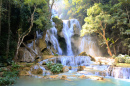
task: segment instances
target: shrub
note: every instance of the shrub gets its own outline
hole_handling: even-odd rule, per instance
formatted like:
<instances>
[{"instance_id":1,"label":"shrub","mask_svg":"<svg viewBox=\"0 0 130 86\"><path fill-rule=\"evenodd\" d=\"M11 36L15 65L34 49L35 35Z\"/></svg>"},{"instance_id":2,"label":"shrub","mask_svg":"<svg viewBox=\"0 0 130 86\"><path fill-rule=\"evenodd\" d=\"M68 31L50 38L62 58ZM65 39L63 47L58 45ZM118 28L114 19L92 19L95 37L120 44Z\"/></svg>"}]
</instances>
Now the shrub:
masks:
<instances>
[{"instance_id":1,"label":"shrub","mask_svg":"<svg viewBox=\"0 0 130 86\"><path fill-rule=\"evenodd\" d=\"M17 78L4 77L0 77L0 86L1 86L5 85L3 86L7 85L11 85L15 83L15 79Z\"/></svg>"},{"instance_id":2,"label":"shrub","mask_svg":"<svg viewBox=\"0 0 130 86\"><path fill-rule=\"evenodd\" d=\"M118 59L119 63L125 63L126 59L125 57L119 57L119 61Z\"/></svg>"},{"instance_id":3,"label":"shrub","mask_svg":"<svg viewBox=\"0 0 130 86\"><path fill-rule=\"evenodd\" d=\"M58 73L62 72L63 65L61 64L55 64L51 62L48 62L47 65L48 69L50 69L52 73Z\"/></svg>"},{"instance_id":4,"label":"shrub","mask_svg":"<svg viewBox=\"0 0 130 86\"><path fill-rule=\"evenodd\" d=\"M127 59L125 62L125 63L130 64L130 59Z\"/></svg>"},{"instance_id":5,"label":"shrub","mask_svg":"<svg viewBox=\"0 0 130 86\"><path fill-rule=\"evenodd\" d=\"M63 68L62 64L55 64L51 66L51 72L55 73L59 73L62 72L62 68Z\"/></svg>"},{"instance_id":6,"label":"shrub","mask_svg":"<svg viewBox=\"0 0 130 86\"><path fill-rule=\"evenodd\" d=\"M12 65L11 71L12 70L13 71L17 71L21 66L13 62Z\"/></svg>"},{"instance_id":7,"label":"shrub","mask_svg":"<svg viewBox=\"0 0 130 86\"><path fill-rule=\"evenodd\" d=\"M47 68L50 69L51 69L52 63L50 60L47 64Z\"/></svg>"},{"instance_id":8,"label":"shrub","mask_svg":"<svg viewBox=\"0 0 130 86\"><path fill-rule=\"evenodd\" d=\"M123 55L119 54L115 59L115 63L128 63L129 65L130 61L130 56L126 55Z\"/></svg>"}]
</instances>

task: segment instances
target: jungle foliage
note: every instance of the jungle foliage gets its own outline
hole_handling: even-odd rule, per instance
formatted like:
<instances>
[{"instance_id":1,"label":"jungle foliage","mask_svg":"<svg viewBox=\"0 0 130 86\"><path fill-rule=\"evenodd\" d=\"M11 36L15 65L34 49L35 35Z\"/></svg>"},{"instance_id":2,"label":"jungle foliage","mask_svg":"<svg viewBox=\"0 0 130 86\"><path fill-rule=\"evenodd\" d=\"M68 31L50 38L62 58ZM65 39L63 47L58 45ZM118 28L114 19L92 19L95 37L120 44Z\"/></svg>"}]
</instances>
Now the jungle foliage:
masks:
<instances>
[{"instance_id":1,"label":"jungle foliage","mask_svg":"<svg viewBox=\"0 0 130 86\"><path fill-rule=\"evenodd\" d=\"M65 18L77 18L83 26L81 32L81 36L83 36L87 34L95 35L96 37L98 34L98 42L101 48L102 47L103 50L105 46L108 53L110 56L120 54L118 53L126 54L130 55L130 18L130 1L128 0L64 0L65 2L66 10L64 13ZM68 16L65 16L66 15Z\"/></svg>"}]
</instances>

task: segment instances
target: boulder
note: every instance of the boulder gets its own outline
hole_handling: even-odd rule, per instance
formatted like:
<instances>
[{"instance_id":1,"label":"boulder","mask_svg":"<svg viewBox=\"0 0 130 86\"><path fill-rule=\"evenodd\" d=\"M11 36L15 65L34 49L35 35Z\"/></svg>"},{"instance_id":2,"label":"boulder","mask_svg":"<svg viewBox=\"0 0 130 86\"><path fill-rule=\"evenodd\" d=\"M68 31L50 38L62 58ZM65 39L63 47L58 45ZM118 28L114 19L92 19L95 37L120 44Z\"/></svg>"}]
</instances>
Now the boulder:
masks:
<instances>
[{"instance_id":1,"label":"boulder","mask_svg":"<svg viewBox=\"0 0 130 86\"><path fill-rule=\"evenodd\" d=\"M67 76L66 75L62 75L61 78L62 80L66 80L67 78Z\"/></svg>"},{"instance_id":2,"label":"boulder","mask_svg":"<svg viewBox=\"0 0 130 86\"><path fill-rule=\"evenodd\" d=\"M78 78L84 79L82 78L86 78L86 76L85 75L82 75Z\"/></svg>"},{"instance_id":3,"label":"boulder","mask_svg":"<svg viewBox=\"0 0 130 86\"><path fill-rule=\"evenodd\" d=\"M83 71L85 67L86 68L85 66L79 66L78 69L78 71Z\"/></svg>"},{"instance_id":4,"label":"boulder","mask_svg":"<svg viewBox=\"0 0 130 86\"><path fill-rule=\"evenodd\" d=\"M58 77L58 75L53 75L48 78L52 79L57 79Z\"/></svg>"},{"instance_id":5,"label":"boulder","mask_svg":"<svg viewBox=\"0 0 130 86\"><path fill-rule=\"evenodd\" d=\"M34 74L43 74L43 70L40 68L36 69L32 69L31 73Z\"/></svg>"},{"instance_id":6,"label":"boulder","mask_svg":"<svg viewBox=\"0 0 130 86\"><path fill-rule=\"evenodd\" d=\"M87 52L82 52L78 55L81 56L89 56L85 53Z\"/></svg>"},{"instance_id":7,"label":"boulder","mask_svg":"<svg viewBox=\"0 0 130 86\"><path fill-rule=\"evenodd\" d=\"M69 71L69 67L68 66L64 66L62 70L64 71L62 72L68 72Z\"/></svg>"},{"instance_id":8,"label":"boulder","mask_svg":"<svg viewBox=\"0 0 130 86\"><path fill-rule=\"evenodd\" d=\"M29 76L30 75L28 71L23 70L19 72L19 75L22 76Z\"/></svg>"},{"instance_id":9,"label":"boulder","mask_svg":"<svg viewBox=\"0 0 130 86\"><path fill-rule=\"evenodd\" d=\"M22 47L19 49L19 52L18 57L19 57L18 61L27 62L33 62L35 59L35 55L27 50L26 48Z\"/></svg>"},{"instance_id":10,"label":"boulder","mask_svg":"<svg viewBox=\"0 0 130 86\"><path fill-rule=\"evenodd\" d=\"M42 64L42 65L46 65L46 64L45 60Z\"/></svg>"}]
</instances>

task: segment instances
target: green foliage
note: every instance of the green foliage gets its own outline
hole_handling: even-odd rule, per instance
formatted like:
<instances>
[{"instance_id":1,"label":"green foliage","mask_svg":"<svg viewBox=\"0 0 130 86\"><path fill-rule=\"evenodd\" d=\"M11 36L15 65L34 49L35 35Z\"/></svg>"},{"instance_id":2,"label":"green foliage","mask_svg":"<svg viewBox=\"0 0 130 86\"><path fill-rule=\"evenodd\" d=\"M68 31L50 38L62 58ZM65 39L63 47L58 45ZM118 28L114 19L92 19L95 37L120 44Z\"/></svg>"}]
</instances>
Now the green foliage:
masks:
<instances>
[{"instance_id":1,"label":"green foliage","mask_svg":"<svg viewBox=\"0 0 130 86\"><path fill-rule=\"evenodd\" d=\"M63 65L61 64L55 64L51 62L49 62L48 61L47 66L49 70L50 68L51 72L55 73L59 73L62 72Z\"/></svg>"},{"instance_id":2,"label":"green foliage","mask_svg":"<svg viewBox=\"0 0 130 86\"><path fill-rule=\"evenodd\" d=\"M62 72L63 65L61 64L55 64L51 66L51 72L55 73L59 73Z\"/></svg>"},{"instance_id":3,"label":"green foliage","mask_svg":"<svg viewBox=\"0 0 130 86\"><path fill-rule=\"evenodd\" d=\"M126 55L120 55L122 54L118 55L115 59L115 63L128 63L129 65L130 61L130 56Z\"/></svg>"},{"instance_id":4,"label":"green foliage","mask_svg":"<svg viewBox=\"0 0 130 86\"><path fill-rule=\"evenodd\" d=\"M130 59L126 59L125 63L130 64Z\"/></svg>"},{"instance_id":5,"label":"green foliage","mask_svg":"<svg viewBox=\"0 0 130 86\"><path fill-rule=\"evenodd\" d=\"M3 86L7 85L11 85L15 83L15 78L4 77L0 77L0 85Z\"/></svg>"},{"instance_id":6,"label":"green foliage","mask_svg":"<svg viewBox=\"0 0 130 86\"><path fill-rule=\"evenodd\" d=\"M87 22L83 25L83 29L81 31L81 36L83 36L88 33L94 33L94 32L98 33L102 33L104 28L105 29L106 29L106 25L112 24L114 21L114 17L113 19L109 13L108 15L105 11L104 13L103 10L100 5L102 4L94 4L94 6L88 9L89 13L88 11L88 17L85 18L85 22ZM96 13L95 11L96 9Z\"/></svg>"},{"instance_id":7,"label":"green foliage","mask_svg":"<svg viewBox=\"0 0 130 86\"><path fill-rule=\"evenodd\" d=\"M56 26L58 32L61 32L63 28L63 21L57 17L53 17L52 20L53 18L53 22L55 22Z\"/></svg>"},{"instance_id":8,"label":"green foliage","mask_svg":"<svg viewBox=\"0 0 130 86\"><path fill-rule=\"evenodd\" d=\"M47 68L50 69L51 69L52 63L50 60L48 63L47 61Z\"/></svg>"}]
</instances>

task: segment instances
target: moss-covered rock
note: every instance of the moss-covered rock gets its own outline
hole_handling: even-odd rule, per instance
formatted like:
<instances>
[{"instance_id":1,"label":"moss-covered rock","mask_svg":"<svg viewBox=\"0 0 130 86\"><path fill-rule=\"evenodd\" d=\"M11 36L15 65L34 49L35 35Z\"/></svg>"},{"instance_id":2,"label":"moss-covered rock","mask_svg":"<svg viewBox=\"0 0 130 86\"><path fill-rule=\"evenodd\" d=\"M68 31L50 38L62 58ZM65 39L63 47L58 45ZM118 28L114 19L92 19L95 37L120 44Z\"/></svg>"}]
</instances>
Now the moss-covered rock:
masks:
<instances>
[{"instance_id":1,"label":"moss-covered rock","mask_svg":"<svg viewBox=\"0 0 130 86\"><path fill-rule=\"evenodd\" d=\"M21 76L28 76L31 75L27 72L29 71L24 70L22 71L20 71L19 74Z\"/></svg>"},{"instance_id":2,"label":"moss-covered rock","mask_svg":"<svg viewBox=\"0 0 130 86\"><path fill-rule=\"evenodd\" d=\"M57 17L54 17L53 20L54 23L55 21L55 26L57 29L58 34L60 34L61 30L62 32L63 26L63 21Z\"/></svg>"},{"instance_id":3,"label":"moss-covered rock","mask_svg":"<svg viewBox=\"0 0 130 86\"><path fill-rule=\"evenodd\" d=\"M43 74L43 70L40 68L36 69L34 69L30 72L33 74Z\"/></svg>"},{"instance_id":4,"label":"moss-covered rock","mask_svg":"<svg viewBox=\"0 0 130 86\"><path fill-rule=\"evenodd\" d=\"M85 53L87 52L82 52L78 55L81 56L89 56Z\"/></svg>"}]
</instances>

